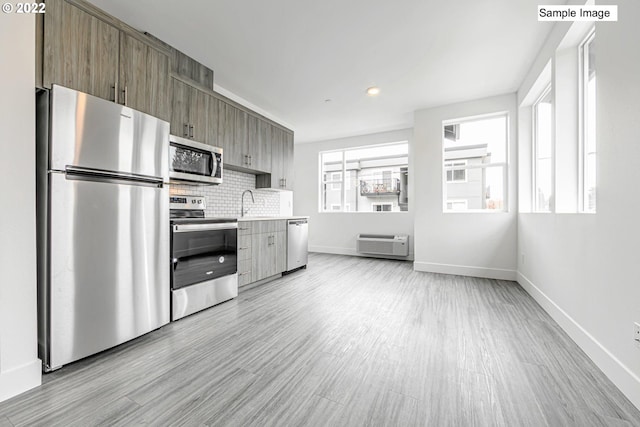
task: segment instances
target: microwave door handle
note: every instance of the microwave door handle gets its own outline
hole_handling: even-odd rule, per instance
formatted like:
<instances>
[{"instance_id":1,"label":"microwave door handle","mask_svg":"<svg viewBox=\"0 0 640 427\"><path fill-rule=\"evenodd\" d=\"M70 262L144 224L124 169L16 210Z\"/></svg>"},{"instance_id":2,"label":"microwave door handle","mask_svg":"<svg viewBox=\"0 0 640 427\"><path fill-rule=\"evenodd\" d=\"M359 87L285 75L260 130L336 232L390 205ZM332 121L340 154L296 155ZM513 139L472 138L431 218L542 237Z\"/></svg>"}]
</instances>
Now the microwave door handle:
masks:
<instances>
[{"instance_id":1,"label":"microwave door handle","mask_svg":"<svg viewBox=\"0 0 640 427\"><path fill-rule=\"evenodd\" d=\"M211 155L209 159L209 163L211 174L210 176L214 177L216 175L216 171L217 167L216 162L214 162L215 154L213 153L211 153Z\"/></svg>"}]
</instances>

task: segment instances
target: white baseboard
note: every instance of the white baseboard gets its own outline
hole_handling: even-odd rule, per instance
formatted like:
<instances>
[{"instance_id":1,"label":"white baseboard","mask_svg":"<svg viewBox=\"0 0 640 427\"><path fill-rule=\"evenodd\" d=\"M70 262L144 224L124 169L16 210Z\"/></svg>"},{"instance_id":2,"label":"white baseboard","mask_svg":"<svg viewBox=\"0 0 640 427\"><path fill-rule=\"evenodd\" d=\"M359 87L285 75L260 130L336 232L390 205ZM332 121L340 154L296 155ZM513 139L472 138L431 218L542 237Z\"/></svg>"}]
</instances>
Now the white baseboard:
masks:
<instances>
[{"instance_id":1,"label":"white baseboard","mask_svg":"<svg viewBox=\"0 0 640 427\"><path fill-rule=\"evenodd\" d=\"M416 262L414 264L414 270L424 272L447 274L466 276L515 281L517 277L516 271L514 270L480 267L444 264L424 262Z\"/></svg>"},{"instance_id":2,"label":"white baseboard","mask_svg":"<svg viewBox=\"0 0 640 427\"><path fill-rule=\"evenodd\" d=\"M41 386L42 364L39 358L33 361L7 371L0 372L0 402L8 399L40 385Z\"/></svg>"},{"instance_id":3,"label":"white baseboard","mask_svg":"<svg viewBox=\"0 0 640 427\"><path fill-rule=\"evenodd\" d=\"M407 257L391 257L370 255L358 253L355 249L351 248L336 247L324 246L316 246L310 245L308 248L309 252L325 253L330 254L343 255L365 257L369 257L387 259L397 259L402 260L413 261L414 255L411 251Z\"/></svg>"},{"instance_id":4,"label":"white baseboard","mask_svg":"<svg viewBox=\"0 0 640 427\"><path fill-rule=\"evenodd\" d=\"M640 410L640 378L618 359L594 337L526 277L518 271L517 278L518 282L543 308L561 327L588 356L625 395L636 407Z\"/></svg>"}]
</instances>

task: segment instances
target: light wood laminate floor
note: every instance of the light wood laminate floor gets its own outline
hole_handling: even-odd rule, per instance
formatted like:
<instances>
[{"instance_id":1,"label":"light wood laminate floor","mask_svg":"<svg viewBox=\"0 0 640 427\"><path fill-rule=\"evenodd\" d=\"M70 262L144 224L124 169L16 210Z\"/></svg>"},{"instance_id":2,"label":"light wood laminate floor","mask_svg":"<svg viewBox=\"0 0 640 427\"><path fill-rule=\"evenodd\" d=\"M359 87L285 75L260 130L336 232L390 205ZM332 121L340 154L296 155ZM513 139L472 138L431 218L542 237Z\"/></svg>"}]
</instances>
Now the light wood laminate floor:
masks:
<instances>
[{"instance_id":1,"label":"light wood laminate floor","mask_svg":"<svg viewBox=\"0 0 640 427\"><path fill-rule=\"evenodd\" d=\"M243 426L364 425L437 426L640 426L640 413L520 286L512 282L414 272L411 263L312 253L308 269L240 293L238 298L171 324L131 342L44 376L42 386L0 404L0 426L182 425Z\"/></svg>"}]
</instances>

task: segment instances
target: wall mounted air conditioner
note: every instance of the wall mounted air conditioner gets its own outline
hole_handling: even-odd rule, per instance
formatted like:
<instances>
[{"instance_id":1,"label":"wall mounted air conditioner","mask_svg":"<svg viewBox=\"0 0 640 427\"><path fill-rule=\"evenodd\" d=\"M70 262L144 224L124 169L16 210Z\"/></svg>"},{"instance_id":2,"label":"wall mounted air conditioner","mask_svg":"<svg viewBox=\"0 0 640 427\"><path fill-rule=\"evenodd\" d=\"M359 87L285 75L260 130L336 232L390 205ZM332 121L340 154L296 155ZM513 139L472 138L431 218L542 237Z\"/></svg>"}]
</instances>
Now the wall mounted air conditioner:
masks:
<instances>
[{"instance_id":1,"label":"wall mounted air conditioner","mask_svg":"<svg viewBox=\"0 0 640 427\"><path fill-rule=\"evenodd\" d=\"M405 257L409 255L409 236L404 234L396 235L362 234L357 235L356 248L357 252L363 254L395 256Z\"/></svg>"}]
</instances>

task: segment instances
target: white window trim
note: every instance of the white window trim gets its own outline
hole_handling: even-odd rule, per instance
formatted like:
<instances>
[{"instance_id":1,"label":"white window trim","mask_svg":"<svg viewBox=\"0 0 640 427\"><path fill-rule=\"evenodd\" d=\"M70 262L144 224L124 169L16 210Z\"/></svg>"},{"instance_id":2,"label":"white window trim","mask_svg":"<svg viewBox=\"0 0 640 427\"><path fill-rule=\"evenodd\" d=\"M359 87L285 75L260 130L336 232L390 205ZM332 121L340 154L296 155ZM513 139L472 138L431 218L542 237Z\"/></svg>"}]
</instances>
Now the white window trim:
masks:
<instances>
[{"instance_id":1,"label":"white window trim","mask_svg":"<svg viewBox=\"0 0 640 427\"><path fill-rule=\"evenodd\" d=\"M542 209L538 204L537 190L538 172L537 164L539 159L538 155L537 114L537 106L542 100L546 96L551 92L552 86L550 82L534 102L532 106L532 174L531 180L532 184L532 188L531 192L533 212L540 213L550 213L554 211L554 206L550 206L548 210ZM554 110L552 101L552 116L551 125L552 129L551 144L551 184L552 188L550 198L555 198L555 192L555 142Z\"/></svg>"},{"instance_id":2,"label":"white window trim","mask_svg":"<svg viewBox=\"0 0 640 427\"><path fill-rule=\"evenodd\" d=\"M588 124L586 118L588 108L585 93L588 82L588 70L585 61L585 47L589 45L595 38L595 27L593 27L579 45L579 135L579 145L578 149L579 155L579 189L578 194L579 208L577 212L591 214L596 213L597 209L597 184L596 187L596 204L595 209L588 209L587 204L588 198L586 184L586 164L588 154L586 150L586 128ZM595 153L597 161L597 146Z\"/></svg>"},{"instance_id":3,"label":"white window trim","mask_svg":"<svg viewBox=\"0 0 640 427\"><path fill-rule=\"evenodd\" d=\"M444 145L444 126L455 124L460 124L499 117L505 117L505 161L501 162L485 164L475 164L467 165L464 169L473 169L478 168L485 169L493 167L503 167L503 184L504 192L503 209L471 209L460 212L471 213L487 213L492 214L509 212L509 192L510 186L509 179L508 166L510 154L510 113L506 110L497 112L455 119L445 120L442 123L442 160L445 156ZM442 165L442 195L446 195L446 173L443 160ZM443 213L459 212L460 211L452 211L447 209L446 200L442 196L442 203Z\"/></svg>"}]
</instances>

